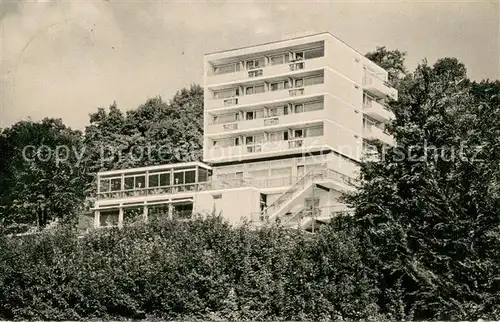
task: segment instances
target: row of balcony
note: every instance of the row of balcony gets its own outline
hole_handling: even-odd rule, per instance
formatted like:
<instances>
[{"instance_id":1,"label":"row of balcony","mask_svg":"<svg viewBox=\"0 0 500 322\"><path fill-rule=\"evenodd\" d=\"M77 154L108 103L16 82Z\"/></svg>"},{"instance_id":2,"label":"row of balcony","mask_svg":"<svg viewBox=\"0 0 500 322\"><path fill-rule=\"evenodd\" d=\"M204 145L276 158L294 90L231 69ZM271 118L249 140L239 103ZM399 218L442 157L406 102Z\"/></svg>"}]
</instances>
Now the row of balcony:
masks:
<instances>
[{"instance_id":1,"label":"row of balcony","mask_svg":"<svg viewBox=\"0 0 500 322\"><path fill-rule=\"evenodd\" d=\"M206 129L205 134L210 135L220 133L238 131L245 131L271 127L286 124L297 124L306 120L317 120L324 119L334 112L333 109L326 110L324 109L299 113L286 114L286 115L272 116L250 120L244 120L223 124L209 124Z\"/></svg>"},{"instance_id":2,"label":"row of balcony","mask_svg":"<svg viewBox=\"0 0 500 322\"><path fill-rule=\"evenodd\" d=\"M300 59L281 64L256 66L249 69L243 69L228 73L211 75L207 77L209 84L221 84L230 83L248 80L253 80L257 78L263 78L274 77L292 72L307 70L312 70L324 67L326 62L325 57L317 57L319 58L305 59Z\"/></svg>"},{"instance_id":3,"label":"row of balcony","mask_svg":"<svg viewBox=\"0 0 500 322\"><path fill-rule=\"evenodd\" d=\"M251 95L238 96L222 99L213 99L205 101L205 110L211 110L220 109L225 107L236 106L241 106L263 104L278 101L288 100L293 97L311 95L316 95L327 92L326 84L322 83L307 86L273 91L269 91Z\"/></svg>"}]
</instances>

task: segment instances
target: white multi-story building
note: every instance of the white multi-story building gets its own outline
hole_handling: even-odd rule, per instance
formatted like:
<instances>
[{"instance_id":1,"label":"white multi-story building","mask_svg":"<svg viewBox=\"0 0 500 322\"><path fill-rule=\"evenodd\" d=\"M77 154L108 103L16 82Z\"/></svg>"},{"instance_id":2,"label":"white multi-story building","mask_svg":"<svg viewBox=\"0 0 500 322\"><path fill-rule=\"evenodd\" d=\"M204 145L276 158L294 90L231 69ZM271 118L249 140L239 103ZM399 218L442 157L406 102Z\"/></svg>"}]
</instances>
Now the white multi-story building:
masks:
<instances>
[{"instance_id":1,"label":"white multi-story building","mask_svg":"<svg viewBox=\"0 0 500 322\"><path fill-rule=\"evenodd\" d=\"M397 99L397 91L387 84L387 72L329 33L315 35L208 54L204 58L204 163L188 163L99 173L99 195L93 219L95 227L106 225L120 225L128 220L127 212L145 217L160 213L187 218L194 212L203 213L217 211L234 224L245 218L257 224L279 219L285 224L307 228L330 218L332 214L349 211L339 200L340 192L352 189L351 181L355 177L362 158L373 149L368 142L378 140L389 145L394 145L393 139L384 132L384 126L394 115L383 106L388 99Z\"/></svg>"}]
</instances>

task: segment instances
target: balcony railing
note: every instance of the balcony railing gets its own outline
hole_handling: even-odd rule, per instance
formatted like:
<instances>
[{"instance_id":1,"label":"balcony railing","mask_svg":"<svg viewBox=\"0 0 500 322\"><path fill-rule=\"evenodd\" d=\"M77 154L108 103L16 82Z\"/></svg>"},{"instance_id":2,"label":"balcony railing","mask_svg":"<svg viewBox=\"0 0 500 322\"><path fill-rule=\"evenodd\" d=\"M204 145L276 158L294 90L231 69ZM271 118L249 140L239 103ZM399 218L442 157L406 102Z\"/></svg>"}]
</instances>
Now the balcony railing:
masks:
<instances>
[{"instance_id":1,"label":"balcony railing","mask_svg":"<svg viewBox=\"0 0 500 322\"><path fill-rule=\"evenodd\" d=\"M289 91L289 95L292 96L296 96L303 95L305 91L304 88L297 88L295 89L290 89Z\"/></svg>"},{"instance_id":2,"label":"balcony railing","mask_svg":"<svg viewBox=\"0 0 500 322\"><path fill-rule=\"evenodd\" d=\"M270 118L264 119L264 126L278 125L279 123L279 118L277 117L272 117Z\"/></svg>"},{"instance_id":3,"label":"balcony railing","mask_svg":"<svg viewBox=\"0 0 500 322\"><path fill-rule=\"evenodd\" d=\"M238 104L238 98L226 98L228 99L224 99L224 106L233 106Z\"/></svg>"},{"instance_id":4,"label":"balcony railing","mask_svg":"<svg viewBox=\"0 0 500 322\"><path fill-rule=\"evenodd\" d=\"M252 69L254 70L249 70L248 73L248 77L251 78L263 76L263 69Z\"/></svg>"},{"instance_id":5,"label":"balcony railing","mask_svg":"<svg viewBox=\"0 0 500 322\"><path fill-rule=\"evenodd\" d=\"M326 180L324 179L334 180L345 183L351 186L354 182L353 179L343 174L333 170L329 169L323 169L319 170L314 170L308 173L301 178L290 188L277 199L270 205L261 212L260 221L268 221L276 219L277 212L280 210L283 205L289 202L299 193L309 186L309 185L318 180Z\"/></svg>"},{"instance_id":6,"label":"balcony railing","mask_svg":"<svg viewBox=\"0 0 500 322\"><path fill-rule=\"evenodd\" d=\"M224 131L226 131L237 130L238 128L238 124L236 123L232 123L230 124L224 124L223 127Z\"/></svg>"},{"instance_id":7,"label":"balcony railing","mask_svg":"<svg viewBox=\"0 0 500 322\"><path fill-rule=\"evenodd\" d=\"M144 196L150 196L168 194L166 195L216 190L220 190L244 187L267 188L285 187L290 185L298 179L295 177L285 176L287 177L267 178L263 179L249 178L245 178L225 180L211 181L160 187L140 188L106 192L102 192L98 194L98 200L109 199L124 198Z\"/></svg>"}]
</instances>

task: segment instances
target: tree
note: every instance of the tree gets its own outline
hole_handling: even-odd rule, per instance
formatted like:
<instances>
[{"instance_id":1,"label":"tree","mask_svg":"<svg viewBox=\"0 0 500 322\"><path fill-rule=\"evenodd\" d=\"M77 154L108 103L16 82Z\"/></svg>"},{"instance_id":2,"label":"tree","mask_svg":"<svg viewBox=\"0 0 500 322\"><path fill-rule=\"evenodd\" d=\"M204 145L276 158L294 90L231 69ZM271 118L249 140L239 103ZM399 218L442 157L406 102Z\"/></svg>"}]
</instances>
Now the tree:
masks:
<instances>
[{"instance_id":1,"label":"tree","mask_svg":"<svg viewBox=\"0 0 500 322\"><path fill-rule=\"evenodd\" d=\"M80 207L84 199L85 184L88 179L85 171L80 165L83 147L81 133L65 126L60 119L50 119L46 118L40 122L26 121L18 122L11 127L3 130L0 136L0 215L2 224L9 226L14 231L36 226L43 227L55 219L65 219L76 216L76 212Z\"/></svg>"},{"instance_id":2,"label":"tree","mask_svg":"<svg viewBox=\"0 0 500 322\"><path fill-rule=\"evenodd\" d=\"M375 51L367 53L365 57L376 63L378 65L388 71L388 79L392 86L397 88L400 81L408 72L404 64L406 56L406 52L402 52L398 50L387 50L385 46L380 47L376 47Z\"/></svg>"},{"instance_id":3,"label":"tree","mask_svg":"<svg viewBox=\"0 0 500 322\"><path fill-rule=\"evenodd\" d=\"M498 95L492 93L494 87L498 92L498 83L474 85L467 79L465 66L455 59L445 57L430 67L425 61L416 68L415 72L406 76L399 85L399 100L390 104L397 117L387 129L397 139L398 147L382 151L381 161L363 163L361 169L361 188L347 200L356 208L355 217L359 224L366 263L380 283L379 304L383 311L391 313L394 319L494 319L500 316L497 305L500 301L500 275L497 268L500 264L500 196L499 192L500 164L499 148L500 114L498 107Z\"/></svg>"},{"instance_id":4,"label":"tree","mask_svg":"<svg viewBox=\"0 0 500 322\"><path fill-rule=\"evenodd\" d=\"M134 110L127 111L125 115L118 109L115 103L111 105L108 112L101 108L95 113L90 115L90 124L85 131L85 142L87 149L87 167L93 172L104 170L130 168L144 166L201 160L203 129L203 89L197 85L193 85L188 89L179 90L170 103L166 103L159 97L150 99L144 104Z\"/></svg>"}]
</instances>

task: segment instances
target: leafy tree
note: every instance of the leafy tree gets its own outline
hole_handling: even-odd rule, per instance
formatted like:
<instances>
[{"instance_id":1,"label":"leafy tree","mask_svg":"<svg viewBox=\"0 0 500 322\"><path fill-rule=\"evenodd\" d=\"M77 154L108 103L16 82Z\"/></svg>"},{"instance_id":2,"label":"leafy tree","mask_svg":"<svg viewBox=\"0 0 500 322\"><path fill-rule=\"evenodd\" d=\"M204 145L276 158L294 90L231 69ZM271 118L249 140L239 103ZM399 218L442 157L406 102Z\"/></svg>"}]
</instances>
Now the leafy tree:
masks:
<instances>
[{"instance_id":1,"label":"leafy tree","mask_svg":"<svg viewBox=\"0 0 500 322\"><path fill-rule=\"evenodd\" d=\"M406 53L398 50L387 50L385 46L380 47L376 47L375 51L368 53L364 56L377 64L381 67L388 71L389 81L393 86L397 88L401 79L405 76L408 72L404 64L405 63Z\"/></svg>"},{"instance_id":2,"label":"leafy tree","mask_svg":"<svg viewBox=\"0 0 500 322\"><path fill-rule=\"evenodd\" d=\"M68 128L58 119L50 119L46 118L40 122L26 121L18 122L11 127L3 130L0 136L0 215L2 224L10 226L13 230L37 226L42 227L56 218L74 217L84 198L86 173L80 164L83 149L81 133Z\"/></svg>"},{"instance_id":3,"label":"leafy tree","mask_svg":"<svg viewBox=\"0 0 500 322\"><path fill-rule=\"evenodd\" d=\"M394 319L456 319L499 318L500 312L497 305L500 301L500 277L498 269L500 262L500 197L499 192L500 164L499 147L500 116L498 102L498 83L473 84L467 79L465 66L453 58L444 58L429 66L425 61L402 80L399 86L399 100L390 104L397 118L388 127L389 132L396 137L399 146L382 152L382 161L364 163L361 168L362 184L358 192L348 198L356 210L356 218L360 225L366 265L371 268L374 278L379 280L380 295L379 304L383 312L389 312Z\"/></svg>"},{"instance_id":4,"label":"leafy tree","mask_svg":"<svg viewBox=\"0 0 500 322\"><path fill-rule=\"evenodd\" d=\"M202 151L203 121L203 89L197 85L193 85L188 89L182 89L176 94L170 103L166 103L159 97L151 99L137 109L128 111L124 114L117 108L116 104L111 105L108 112L101 108L97 112L90 115L90 124L85 131L85 143L88 151L86 160L88 168L93 172L101 170L130 168L142 166L200 160Z\"/></svg>"}]
</instances>

